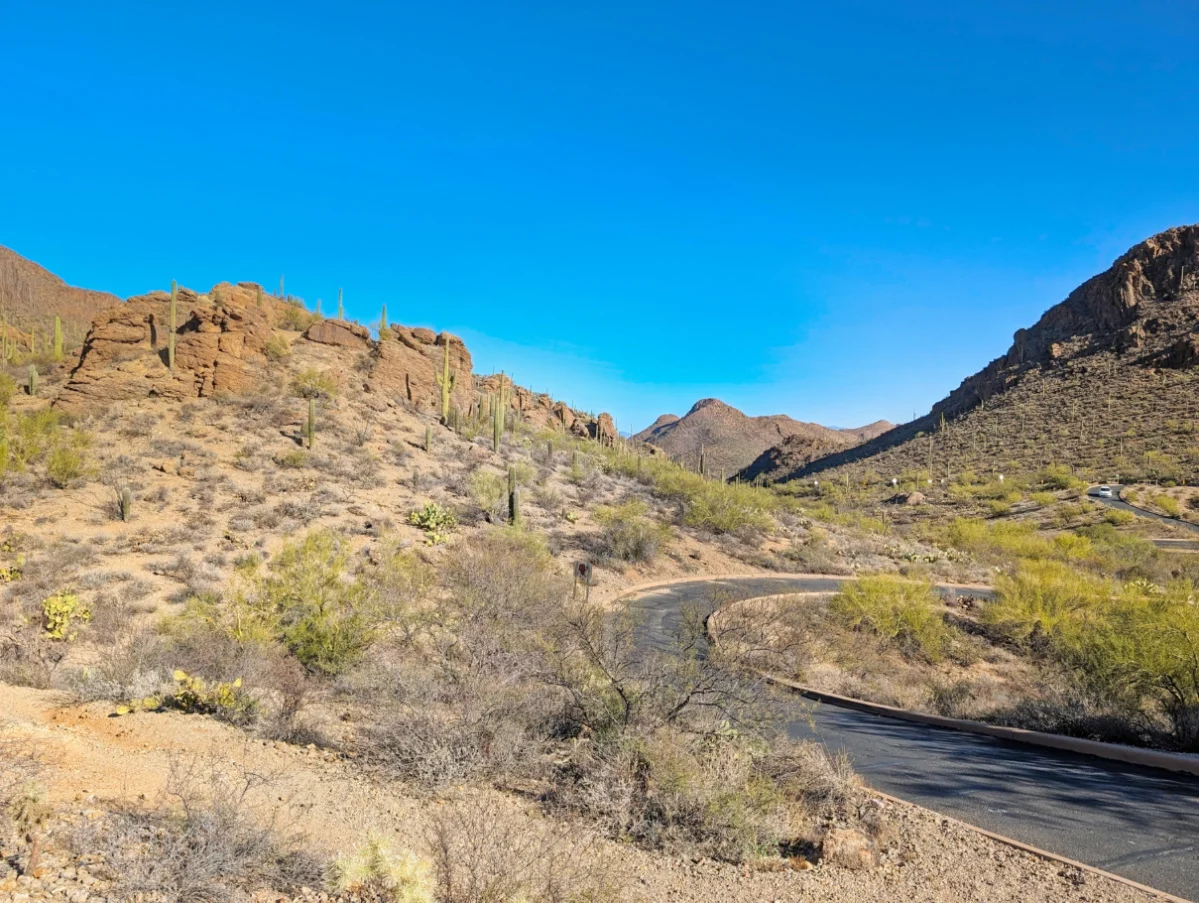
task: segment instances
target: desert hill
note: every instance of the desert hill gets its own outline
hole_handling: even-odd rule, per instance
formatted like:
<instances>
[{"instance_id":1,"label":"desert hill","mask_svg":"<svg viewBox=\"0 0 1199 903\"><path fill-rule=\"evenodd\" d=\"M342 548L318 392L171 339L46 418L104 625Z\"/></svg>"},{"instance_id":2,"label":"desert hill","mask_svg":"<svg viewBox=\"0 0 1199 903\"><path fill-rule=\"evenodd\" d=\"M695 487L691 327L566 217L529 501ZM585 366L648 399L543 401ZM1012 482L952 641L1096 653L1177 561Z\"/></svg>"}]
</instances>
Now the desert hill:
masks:
<instances>
[{"instance_id":1,"label":"desert hill","mask_svg":"<svg viewBox=\"0 0 1199 903\"><path fill-rule=\"evenodd\" d=\"M848 448L874 437L892 426L884 421L853 429L836 429L795 420L785 415L750 416L716 398L700 399L682 419L670 413L659 416L651 426L633 436L634 440L649 443L662 449L675 459L696 467L702 446L708 472L718 474L722 471L730 475L746 467L765 451L782 442L790 443L789 447L809 449L813 458Z\"/></svg>"},{"instance_id":2,"label":"desert hill","mask_svg":"<svg viewBox=\"0 0 1199 903\"><path fill-rule=\"evenodd\" d=\"M1104 272L1087 281L1028 328L1017 331L1009 351L966 380L923 417L893 429L860 446L814 458L779 445L756 459L742 475L780 481L846 468L884 478L950 478L967 468L981 473L1032 470L1056 463L1078 468L1100 480L1141 476L1182 479L1199 473L1199 454L1192 437L1199 423L1195 394L1199 381L1199 226L1174 227L1133 247Z\"/></svg>"},{"instance_id":3,"label":"desert hill","mask_svg":"<svg viewBox=\"0 0 1199 903\"><path fill-rule=\"evenodd\" d=\"M100 311L121 303L121 299L110 293L72 287L47 270L4 246L0 246L0 316L6 318L12 337L21 339L22 347L27 348L30 335L36 331L39 345L52 334L55 315L62 318L66 346L75 347L82 340L92 320Z\"/></svg>"}]
</instances>

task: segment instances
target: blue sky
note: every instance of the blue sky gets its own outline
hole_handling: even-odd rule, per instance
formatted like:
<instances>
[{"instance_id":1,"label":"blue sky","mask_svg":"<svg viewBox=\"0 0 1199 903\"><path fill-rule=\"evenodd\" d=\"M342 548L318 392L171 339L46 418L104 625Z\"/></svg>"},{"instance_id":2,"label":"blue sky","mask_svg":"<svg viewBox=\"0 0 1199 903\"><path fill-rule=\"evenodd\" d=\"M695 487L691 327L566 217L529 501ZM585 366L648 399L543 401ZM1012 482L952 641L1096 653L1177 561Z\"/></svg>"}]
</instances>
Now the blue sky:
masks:
<instances>
[{"instance_id":1,"label":"blue sky","mask_svg":"<svg viewBox=\"0 0 1199 903\"><path fill-rule=\"evenodd\" d=\"M278 282L327 310L342 286L350 312L366 322L386 303L392 320L454 331L467 339L480 373L502 368L583 408L612 410L624 430L713 394L753 414L780 413L836 425L911 418L1006 349L1013 333L1136 242L1168 226L1199 221L1199 6L1194 2L790 2L420 3L114 3L8 3L0 67L6 126L0 146L0 241L75 283L129 295L179 282L202 289L221 279Z\"/></svg>"}]
</instances>

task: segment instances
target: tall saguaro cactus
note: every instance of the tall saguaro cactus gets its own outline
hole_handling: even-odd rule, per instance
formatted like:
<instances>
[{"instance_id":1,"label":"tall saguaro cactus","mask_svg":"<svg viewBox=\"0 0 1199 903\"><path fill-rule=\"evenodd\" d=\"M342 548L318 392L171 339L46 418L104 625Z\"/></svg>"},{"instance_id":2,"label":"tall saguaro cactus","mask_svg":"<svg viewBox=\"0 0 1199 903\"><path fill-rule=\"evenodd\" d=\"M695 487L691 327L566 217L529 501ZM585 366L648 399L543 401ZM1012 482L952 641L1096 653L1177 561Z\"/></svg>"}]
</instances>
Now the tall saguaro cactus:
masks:
<instances>
[{"instance_id":1,"label":"tall saguaro cactus","mask_svg":"<svg viewBox=\"0 0 1199 903\"><path fill-rule=\"evenodd\" d=\"M169 369L175 370L175 360L177 317L177 285L176 281L172 280L169 307L168 357L168 361Z\"/></svg>"},{"instance_id":2,"label":"tall saguaro cactus","mask_svg":"<svg viewBox=\"0 0 1199 903\"><path fill-rule=\"evenodd\" d=\"M308 416L306 429L306 433L309 449L313 449L316 429L316 403L315 398L309 398L308 411Z\"/></svg>"},{"instance_id":3,"label":"tall saguaro cactus","mask_svg":"<svg viewBox=\"0 0 1199 903\"><path fill-rule=\"evenodd\" d=\"M493 398L493 421L492 425L493 433L493 450L498 453L505 426L506 416L505 385L505 375L501 372L498 398Z\"/></svg>"},{"instance_id":4,"label":"tall saguaro cactus","mask_svg":"<svg viewBox=\"0 0 1199 903\"><path fill-rule=\"evenodd\" d=\"M443 347L443 359L442 372L436 375L435 379L441 393L441 419L443 424L449 425L451 397L456 384L457 372L450 369L450 352L449 348L451 340L447 337Z\"/></svg>"},{"instance_id":5,"label":"tall saguaro cactus","mask_svg":"<svg viewBox=\"0 0 1199 903\"><path fill-rule=\"evenodd\" d=\"M64 357L64 341L61 317L56 315L54 319L54 337L53 352L55 361L60 360Z\"/></svg>"},{"instance_id":6,"label":"tall saguaro cactus","mask_svg":"<svg viewBox=\"0 0 1199 903\"><path fill-rule=\"evenodd\" d=\"M7 316L5 316L0 319L0 359L6 363L10 363L15 359L17 343L15 338L10 337Z\"/></svg>"},{"instance_id":7,"label":"tall saguaro cactus","mask_svg":"<svg viewBox=\"0 0 1199 903\"><path fill-rule=\"evenodd\" d=\"M343 298L343 291L340 287L338 291L337 312L337 318L344 321L345 317Z\"/></svg>"},{"instance_id":8,"label":"tall saguaro cactus","mask_svg":"<svg viewBox=\"0 0 1199 903\"><path fill-rule=\"evenodd\" d=\"M28 370L28 395L32 397L36 394L38 383L38 372L36 366L30 363Z\"/></svg>"}]
</instances>

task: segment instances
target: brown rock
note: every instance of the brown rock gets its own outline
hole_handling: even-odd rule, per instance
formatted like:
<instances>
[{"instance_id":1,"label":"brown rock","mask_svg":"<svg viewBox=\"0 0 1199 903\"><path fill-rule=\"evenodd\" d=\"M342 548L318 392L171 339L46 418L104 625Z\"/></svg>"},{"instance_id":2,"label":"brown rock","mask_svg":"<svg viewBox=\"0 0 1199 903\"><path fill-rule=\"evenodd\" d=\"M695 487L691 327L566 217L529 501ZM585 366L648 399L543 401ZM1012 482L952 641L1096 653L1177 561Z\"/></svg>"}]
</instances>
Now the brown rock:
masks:
<instances>
[{"instance_id":1,"label":"brown rock","mask_svg":"<svg viewBox=\"0 0 1199 903\"><path fill-rule=\"evenodd\" d=\"M465 412L472 399L472 359L461 339L448 333L437 335L426 329L412 329L397 325L389 328L383 340L375 344L373 361L367 382L368 391L408 400L420 409L439 410L441 394L436 379L442 369L445 344L449 344L451 372L457 374L451 402Z\"/></svg>"},{"instance_id":2,"label":"brown rock","mask_svg":"<svg viewBox=\"0 0 1199 903\"><path fill-rule=\"evenodd\" d=\"M879 863L879 852L875 843L860 831L850 828L831 828L825 835L822 845L822 857L826 861L851 870L866 870L876 867Z\"/></svg>"},{"instance_id":3,"label":"brown rock","mask_svg":"<svg viewBox=\"0 0 1199 903\"><path fill-rule=\"evenodd\" d=\"M609 413L600 413L592 430L592 437L604 445L614 445L618 435L613 419Z\"/></svg>"},{"instance_id":4,"label":"brown rock","mask_svg":"<svg viewBox=\"0 0 1199 903\"><path fill-rule=\"evenodd\" d=\"M369 347L371 343L369 330L361 325L338 319L323 319L313 323L304 334L304 338L316 342L329 345L363 349Z\"/></svg>"},{"instance_id":5,"label":"brown rock","mask_svg":"<svg viewBox=\"0 0 1199 903\"><path fill-rule=\"evenodd\" d=\"M176 370L168 368L169 293L160 291L129 299L126 303L104 311L95 319L85 341L80 360L56 405L70 410L114 401L156 396L181 399L215 394L248 392L260 384L266 364L265 347L271 336L275 302L258 307L254 289L222 282L206 297L184 288L178 291L176 319Z\"/></svg>"},{"instance_id":6,"label":"brown rock","mask_svg":"<svg viewBox=\"0 0 1199 903\"><path fill-rule=\"evenodd\" d=\"M903 501L904 505L913 506L924 504L926 500L925 496L922 492L914 491L907 494Z\"/></svg>"}]
</instances>

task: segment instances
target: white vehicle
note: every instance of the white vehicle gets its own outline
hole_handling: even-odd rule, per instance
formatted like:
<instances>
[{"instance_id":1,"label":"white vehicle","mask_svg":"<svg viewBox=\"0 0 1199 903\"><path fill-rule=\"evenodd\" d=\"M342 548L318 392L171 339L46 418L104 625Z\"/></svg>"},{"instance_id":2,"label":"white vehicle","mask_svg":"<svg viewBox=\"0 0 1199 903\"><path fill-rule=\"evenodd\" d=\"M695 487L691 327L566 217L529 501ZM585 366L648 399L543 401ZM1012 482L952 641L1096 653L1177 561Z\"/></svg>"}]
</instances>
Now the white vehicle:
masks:
<instances>
[{"instance_id":1,"label":"white vehicle","mask_svg":"<svg viewBox=\"0 0 1199 903\"><path fill-rule=\"evenodd\" d=\"M1107 485L1102 485L1098 487L1097 494L1099 497L1106 498L1113 498L1113 491L1111 487Z\"/></svg>"}]
</instances>

